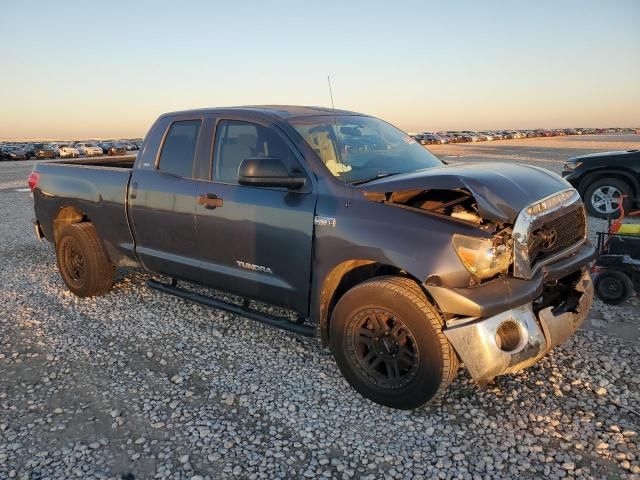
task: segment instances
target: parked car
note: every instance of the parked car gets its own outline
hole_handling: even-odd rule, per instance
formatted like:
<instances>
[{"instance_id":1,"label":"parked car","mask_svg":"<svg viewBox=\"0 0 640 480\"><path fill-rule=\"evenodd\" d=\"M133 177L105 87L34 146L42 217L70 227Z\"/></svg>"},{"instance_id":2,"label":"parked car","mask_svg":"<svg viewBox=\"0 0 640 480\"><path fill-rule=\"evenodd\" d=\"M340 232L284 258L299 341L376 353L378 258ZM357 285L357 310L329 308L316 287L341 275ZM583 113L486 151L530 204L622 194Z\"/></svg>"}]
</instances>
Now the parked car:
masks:
<instances>
[{"instance_id":1,"label":"parked car","mask_svg":"<svg viewBox=\"0 0 640 480\"><path fill-rule=\"evenodd\" d=\"M59 149L59 154L60 158L76 158L80 156L80 153L78 149L74 147L68 146L61 146Z\"/></svg>"},{"instance_id":2,"label":"parked car","mask_svg":"<svg viewBox=\"0 0 640 480\"><path fill-rule=\"evenodd\" d=\"M19 154L15 152L16 147L11 145L0 145L0 160L16 160L20 159ZM25 153L25 159L26 157L26 151Z\"/></svg>"},{"instance_id":3,"label":"parked car","mask_svg":"<svg viewBox=\"0 0 640 480\"><path fill-rule=\"evenodd\" d=\"M92 157L90 156L99 156L103 155L103 149L96 144L90 143L76 143L75 148L79 151L80 155Z\"/></svg>"},{"instance_id":4,"label":"parked car","mask_svg":"<svg viewBox=\"0 0 640 480\"><path fill-rule=\"evenodd\" d=\"M494 136L489 132L478 132L479 137L484 141L492 141L494 140Z\"/></svg>"},{"instance_id":5,"label":"parked car","mask_svg":"<svg viewBox=\"0 0 640 480\"><path fill-rule=\"evenodd\" d=\"M54 156L58 158L60 157L60 148L58 144L56 143L51 143L53 144L49 144L49 146L54 152Z\"/></svg>"},{"instance_id":6,"label":"parked car","mask_svg":"<svg viewBox=\"0 0 640 480\"><path fill-rule=\"evenodd\" d=\"M97 145L102 149L103 155L107 155L108 151L108 150L111 146L113 142L109 141L102 141L104 142L99 142Z\"/></svg>"},{"instance_id":7,"label":"parked car","mask_svg":"<svg viewBox=\"0 0 640 480\"><path fill-rule=\"evenodd\" d=\"M437 135L445 141L445 143L458 143L458 139L451 133L453 132L447 132L443 131L441 132L437 132L436 135Z\"/></svg>"},{"instance_id":8,"label":"parked car","mask_svg":"<svg viewBox=\"0 0 640 480\"><path fill-rule=\"evenodd\" d=\"M7 158L11 160L26 160L30 158L27 150L21 147L17 146L12 146L7 148Z\"/></svg>"},{"instance_id":9,"label":"parked car","mask_svg":"<svg viewBox=\"0 0 640 480\"><path fill-rule=\"evenodd\" d=\"M0 160L23 160L28 158L27 154L25 150L17 146L13 145L0 145Z\"/></svg>"},{"instance_id":10,"label":"parked car","mask_svg":"<svg viewBox=\"0 0 640 480\"><path fill-rule=\"evenodd\" d=\"M70 291L81 297L105 294L113 285L116 267L139 267L174 279L169 283L149 279L149 287L184 299L230 312L302 335L319 335L324 346L329 346L343 375L362 396L394 408L416 408L433 398L453 380L461 360L473 378L483 384L497 376L529 367L580 327L587 314L594 294L588 267L596 252L587 238L584 208L577 192L556 174L533 167L501 163L445 165L403 132L376 118L351 112L312 107L279 106L185 111L162 115L150 129L144 150L134 158L37 163L28 181L33 193L37 236L54 242L61 276ZM181 283L194 283L283 308L293 313L282 317L252 308L248 300L241 305L186 288Z\"/></svg>"},{"instance_id":11,"label":"parked car","mask_svg":"<svg viewBox=\"0 0 640 480\"><path fill-rule=\"evenodd\" d=\"M116 143L112 143L107 147L106 152L107 156L112 156L125 155L127 152L126 148L122 144Z\"/></svg>"},{"instance_id":12,"label":"parked car","mask_svg":"<svg viewBox=\"0 0 640 480\"><path fill-rule=\"evenodd\" d=\"M28 143L26 143L20 146L26 151L27 155L28 158L32 158L35 157L35 148L34 144Z\"/></svg>"},{"instance_id":13,"label":"parked car","mask_svg":"<svg viewBox=\"0 0 640 480\"><path fill-rule=\"evenodd\" d=\"M446 139L435 134L423 134L422 139L423 144L443 144L448 143Z\"/></svg>"},{"instance_id":14,"label":"parked car","mask_svg":"<svg viewBox=\"0 0 640 480\"><path fill-rule=\"evenodd\" d=\"M500 132L503 137L503 139L513 139L514 137L513 133L510 132L505 130Z\"/></svg>"},{"instance_id":15,"label":"parked car","mask_svg":"<svg viewBox=\"0 0 640 480\"><path fill-rule=\"evenodd\" d=\"M35 144L34 146L35 158L40 159L48 159L55 158L55 152L51 146L44 144Z\"/></svg>"},{"instance_id":16,"label":"parked car","mask_svg":"<svg viewBox=\"0 0 640 480\"><path fill-rule=\"evenodd\" d=\"M599 153L573 157L566 161L563 168L562 176L580 192L589 213L595 217L604 218L612 217L616 218L619 214L619 206L622 200L625 211L640 205L640 150L635 150Z\"/></svg>"}]
</instances>

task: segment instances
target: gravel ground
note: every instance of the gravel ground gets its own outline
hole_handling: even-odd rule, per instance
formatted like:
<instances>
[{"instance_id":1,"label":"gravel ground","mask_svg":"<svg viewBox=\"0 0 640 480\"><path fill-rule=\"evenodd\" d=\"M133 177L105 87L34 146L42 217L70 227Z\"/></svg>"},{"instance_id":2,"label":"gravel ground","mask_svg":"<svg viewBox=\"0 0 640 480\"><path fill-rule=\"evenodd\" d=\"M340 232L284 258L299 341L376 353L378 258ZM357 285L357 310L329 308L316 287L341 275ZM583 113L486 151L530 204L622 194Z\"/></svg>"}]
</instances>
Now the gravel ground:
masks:
<instances>
[{"instance_id":1,"label":"gravel ground","mask_svg":"<svg viewBox=\"0 0 640 480\"><path fill-rule=\"evenodd\" d=\"M35 241L29 220L32 216L31 199L22 189L30 164L0 163L0 211L5 212L0 229L1 286L0 297L0 478L295 478L323 476L329 478L640 478L639 438L640 418L640 343L638 339L638 300L613 308L596 303L590 321L598 320L602 325L583 330L528 370L501 378L480 390L462 370L444 398L412 412L394 411L363 400L345 383L330 355L315 340L296 337L226 313L197 306L150 290L143 284L149 275L138 272L119 272L119 279L112 293L96 299L77 299L64 288L56 269L53 248ZM469 152L455 145L462 162ZM525 146L519 152L530 157L538 156ZM432 150L447 157L447 146ZM518 144L503 142L507 153ZM626 325L621 336L615 326Z\"/></svg>"}]
</instances>

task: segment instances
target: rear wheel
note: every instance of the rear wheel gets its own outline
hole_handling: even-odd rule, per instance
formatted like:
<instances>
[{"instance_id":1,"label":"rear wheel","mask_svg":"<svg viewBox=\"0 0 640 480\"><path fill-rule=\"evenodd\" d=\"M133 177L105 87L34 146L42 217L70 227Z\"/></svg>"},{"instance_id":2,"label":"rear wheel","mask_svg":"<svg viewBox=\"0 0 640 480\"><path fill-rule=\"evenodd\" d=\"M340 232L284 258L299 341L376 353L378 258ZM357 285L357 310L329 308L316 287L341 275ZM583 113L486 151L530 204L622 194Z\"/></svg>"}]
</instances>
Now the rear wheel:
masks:
<instances>
[{"instance_id":1,"label":"rear wheel","mask_svg":"<svg viewBox=\"0 0 640 480\"><path fill-rule=\"evenodd\" d=\"M597 275L594 282L596 294L603 302L614 305L621 304L634 294L634 288L633 283L629 277L623 272L616 270L607 270Z\"/></svg>"},{"instance_id":2,"label":"rear wheel","mask_svg":"<svg viewBox=\"0 0 640 480\"><path fill-rule=\"evenodd\" d=\"M605 219L609 217L616 218L620 216L620 205L623 195L627 196L623 205L626 211L631 205L632 201L631 199L632 191L629 185L625 182L616 178L608 177L595 181L586 188L584 196L586 207L590 214L596 217Z\"/></svg>"},{"instance_id":3,"label":"rear wheel","mask_svg":"<svg viewBox=\"0 0 640 480\"><path fill-rule=\"evenodd\" d=\"M90 223L76 223L64 226L56 242L56 249L58 268L65 283L71 292L80 297L86 297L106 294L112 287L115 274L115 267L109 260L96 233L94 226Z\"/></svg>"},{"instance_id":4,"label":"rear wheel","mask_svg":"<svg viewBox=\"0 0 640 480\"><path fill-rule=\"evenodd\" d=\"M443 391L455 377L458 367L458 357L442 332L442 321L438 313L415 282L404 277L379 277L356 286L343 295L334 309L330 323L331 346L336 361L342 373L352 386L365 397L377 403L399 409L409 409L419 407Z\"/></svg>"}]
</instances>

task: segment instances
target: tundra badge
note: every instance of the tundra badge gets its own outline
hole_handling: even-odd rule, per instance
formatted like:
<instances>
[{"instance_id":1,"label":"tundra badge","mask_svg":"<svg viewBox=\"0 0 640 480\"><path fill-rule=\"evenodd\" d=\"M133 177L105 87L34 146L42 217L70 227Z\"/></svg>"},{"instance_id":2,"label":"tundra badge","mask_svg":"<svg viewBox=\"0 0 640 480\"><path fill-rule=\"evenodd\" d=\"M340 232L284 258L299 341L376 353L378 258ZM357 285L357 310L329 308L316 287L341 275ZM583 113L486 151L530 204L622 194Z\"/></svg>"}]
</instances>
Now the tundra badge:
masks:
<instances>
[{"instance_id":1,"label":"tundra badge","mask_svg":"<svg viewBox=\"0 0 640 480\"><path fill-rule=\"evenodd\" d=\"M238 266L243 268L266 273L273 274L272 270L268 267L253 264L246 262L240 261L236 261L236 262Z\"/></svg>"},{"instance_id":2,"label":"tundra badge","mask_svg":"<svg viewBox=\"0 0 640 480\"><path fill-rule=\"evenodd\" d=\"M316 215L314 218L314 225L317 226L323 226L335 228L336 224L336 220L334 217L322 216Z\"/></svg>"}]
</instances>

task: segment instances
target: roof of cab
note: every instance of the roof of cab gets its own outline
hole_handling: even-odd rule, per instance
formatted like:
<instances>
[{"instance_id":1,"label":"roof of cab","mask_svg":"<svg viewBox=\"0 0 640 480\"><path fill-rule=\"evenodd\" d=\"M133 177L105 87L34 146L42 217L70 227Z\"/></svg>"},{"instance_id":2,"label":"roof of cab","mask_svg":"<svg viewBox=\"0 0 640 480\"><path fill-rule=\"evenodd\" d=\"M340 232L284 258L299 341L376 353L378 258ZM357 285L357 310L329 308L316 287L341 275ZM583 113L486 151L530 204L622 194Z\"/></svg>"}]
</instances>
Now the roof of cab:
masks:
<instances>
[{"instance_id":1,"label":"roof of cab","mask_svg":"<svg viewBox=\"0 0 640 480\"><path fill-rule=\"evenodd\" d=\"M240 106L213 108L196 109L172 112L162 115L162 117L167 116L180 115L192 113L218 113L227 111L254 113L261 113L281 118L309 117L310 116L326 116L335 114L342 115L357 115L362 116L365 114L344 110L333 109L328 107L310 106L280 105L251 105L247 106Z\"/></svg>"}]
</instances>

